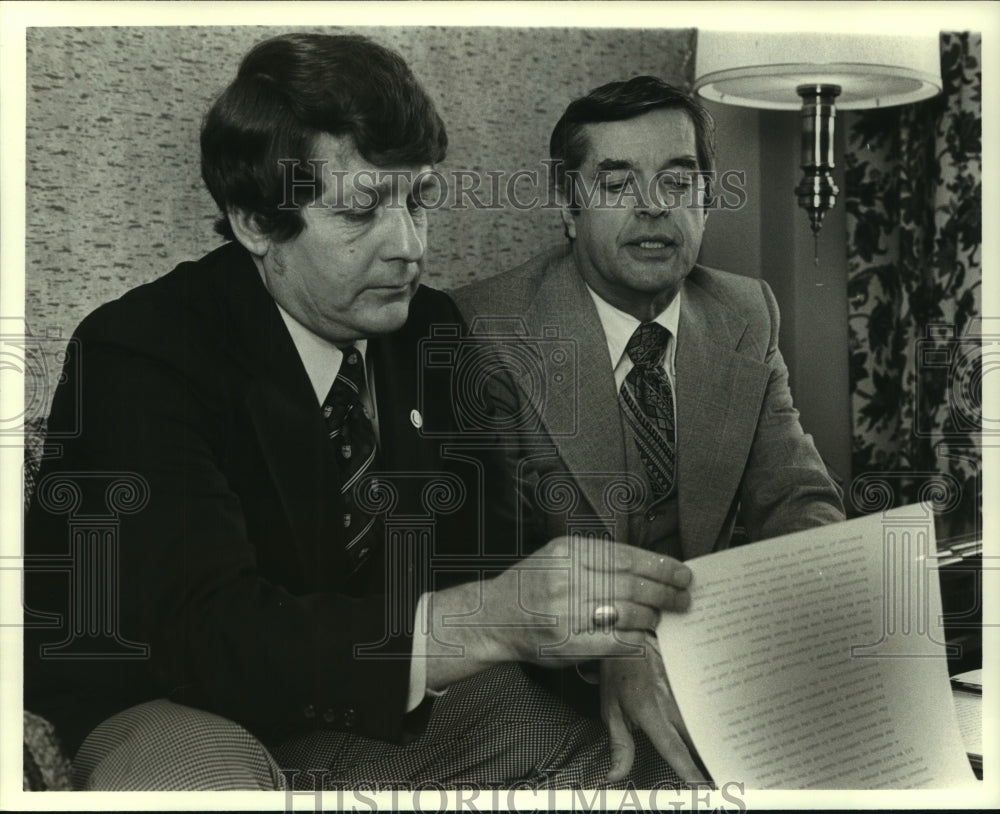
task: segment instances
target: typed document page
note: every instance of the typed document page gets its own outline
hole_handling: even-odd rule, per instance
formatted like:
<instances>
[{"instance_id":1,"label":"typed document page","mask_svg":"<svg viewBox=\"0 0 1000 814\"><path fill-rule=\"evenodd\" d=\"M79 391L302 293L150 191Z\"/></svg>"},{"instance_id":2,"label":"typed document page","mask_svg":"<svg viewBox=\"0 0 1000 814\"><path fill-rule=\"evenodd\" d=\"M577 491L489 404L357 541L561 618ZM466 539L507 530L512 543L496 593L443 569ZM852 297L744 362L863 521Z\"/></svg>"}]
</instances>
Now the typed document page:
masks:
<instances>
[{"instance_id":1,"label":"typed document page","mask_svg":"<svg viewBox=\"0 0 1000 814\"><path fill-rule=\"evenodd\" d=\"M687 562L693 573L691 608L685 613L664 614L657 632L670 684L697 751L717 784L739 780L756 789L895 789L956 787L976 783L959 732L947 670L932 516L918 505L724 551Z\"/></svg>"}]
</instances>

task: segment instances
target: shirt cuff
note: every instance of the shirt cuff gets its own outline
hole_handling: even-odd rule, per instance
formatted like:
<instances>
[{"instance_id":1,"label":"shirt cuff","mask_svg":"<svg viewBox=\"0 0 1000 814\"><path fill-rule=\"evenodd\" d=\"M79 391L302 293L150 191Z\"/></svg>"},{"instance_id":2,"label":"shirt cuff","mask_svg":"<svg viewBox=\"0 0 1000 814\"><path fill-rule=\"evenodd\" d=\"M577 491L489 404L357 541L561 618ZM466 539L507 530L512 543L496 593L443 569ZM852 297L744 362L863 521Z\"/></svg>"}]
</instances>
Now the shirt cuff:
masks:
<instances>
[{"instance_id":1,"label":"shirt cuff","mask_svg":"<svg viewBox=\"0 0 1000 814\"><path fill-rule=\"evenodd\" d=\"M430 593L423 593L419 598L415 611L413 641L412 645L409 688L406 713L411 712L418 707L425 697L439 697L444 691L436 691L427 687L426 678L427 638L429 631L428 615L430 600Z\"/></svg>"}]
</instances>

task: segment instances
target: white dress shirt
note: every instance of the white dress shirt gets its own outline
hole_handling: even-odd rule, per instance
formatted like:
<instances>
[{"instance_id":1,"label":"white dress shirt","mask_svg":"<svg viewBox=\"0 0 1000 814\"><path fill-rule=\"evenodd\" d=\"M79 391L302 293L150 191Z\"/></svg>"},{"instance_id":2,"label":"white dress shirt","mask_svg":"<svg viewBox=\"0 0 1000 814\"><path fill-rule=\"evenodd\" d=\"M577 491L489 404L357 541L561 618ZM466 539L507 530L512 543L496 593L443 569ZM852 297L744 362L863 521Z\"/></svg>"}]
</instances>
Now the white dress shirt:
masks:
<instances>
[{"instance_id":1,"label":"white dress shirt","mask_svg":"<svg viewBox=\"0 0 1000 814\"><path fill-rule=\"evenodd\" d=\"M625 351L628 342L641 322L633 316L618 309L603 299L588 286L588 290L595 304L606 339L616 384L616 389L620 390L621 386L627 375L634 365L631 359ZM681 288L666 309L653 320L668 330L670 334L664 361L664 368L670 382L672 390L676 393L675 380L675 360L682 292ZM676 420L676 398L674 398L675 414Z\"/></svg>"}]
</instances>

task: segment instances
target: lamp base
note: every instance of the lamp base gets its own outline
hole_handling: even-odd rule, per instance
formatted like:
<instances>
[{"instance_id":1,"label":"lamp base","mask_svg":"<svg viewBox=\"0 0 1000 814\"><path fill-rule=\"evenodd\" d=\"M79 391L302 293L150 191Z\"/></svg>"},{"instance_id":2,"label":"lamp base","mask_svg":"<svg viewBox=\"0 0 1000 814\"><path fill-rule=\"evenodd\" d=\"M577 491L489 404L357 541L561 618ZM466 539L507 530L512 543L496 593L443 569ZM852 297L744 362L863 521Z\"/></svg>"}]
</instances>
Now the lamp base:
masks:
<instances>
[{"instance_id":1,"label":"lamp base","mask_svg":"<svg viewBox=\"0 0 1000 814\"><path fill-rule=\"evenodd\" d=\"M795 189L799 206L806 210L814 236L818 238L824 214L835 205L839 190L833 179L832 171L835 167L834 154L834 141L836 110L835 101L841 90L838 85L826 84L805 84L797 87L796 91L802 100L801 119L802 126L801 165L804 175Z\"/></svg>"}]
</instances>

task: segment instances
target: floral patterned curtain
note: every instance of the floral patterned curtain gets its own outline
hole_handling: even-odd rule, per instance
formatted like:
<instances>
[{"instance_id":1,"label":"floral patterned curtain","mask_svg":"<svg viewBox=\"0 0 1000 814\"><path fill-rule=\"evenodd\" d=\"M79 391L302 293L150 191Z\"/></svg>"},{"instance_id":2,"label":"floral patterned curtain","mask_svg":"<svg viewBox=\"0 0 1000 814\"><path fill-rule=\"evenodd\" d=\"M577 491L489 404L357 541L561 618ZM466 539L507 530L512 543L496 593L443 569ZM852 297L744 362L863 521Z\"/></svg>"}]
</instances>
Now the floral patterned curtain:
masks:
<instances>
[{"instance_id":1,"label":"floral patterned curtain","mask_svg":"<svg viewBox=\"0 0 1000 814\"><path fill-rule=\"evenodd\" d=\"M852 485L848 499L850 513L859 514L929 499L934 506L939 540L978 534L981 527L981 386L982 364L981 275L981 34L944 32L941 36L942 95L922 103L847 115L846 190L851 399L853 424Z\"/></svg>"}]
</instances>

